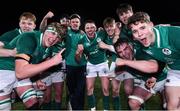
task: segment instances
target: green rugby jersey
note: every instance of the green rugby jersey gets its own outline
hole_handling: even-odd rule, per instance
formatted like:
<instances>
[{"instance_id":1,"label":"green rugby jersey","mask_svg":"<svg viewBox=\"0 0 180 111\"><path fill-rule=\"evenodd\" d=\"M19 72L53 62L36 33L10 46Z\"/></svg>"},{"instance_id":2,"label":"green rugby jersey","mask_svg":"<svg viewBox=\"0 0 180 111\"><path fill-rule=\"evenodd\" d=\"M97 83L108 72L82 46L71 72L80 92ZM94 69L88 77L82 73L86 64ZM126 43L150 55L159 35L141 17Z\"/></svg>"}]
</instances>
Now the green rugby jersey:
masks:
<instances>
[{"instance_id":1,"label":"green rugby jersey","mask_svg":"<svg viewBox=\"0 0 180 111\"><path fill-rule=\"evenodd\" d=\"M15 68L15 58L13 57L0 57L0 70L14 70ZM18 40L20 39L21 35L21 34L17 34L19 35L16 37L7 44L4 46L4 48L9 49L13 49L17 47L18 45L19 47L19 43ZM28 40L24 40L25 42L23 44L31 43L33 41L26 39ZM21 36L23 36L27 35L28 36L28 34L26 34L27 33L28 33L30 32L26 32L25 31L25 35L23 32L24 35ZM39 33L41 32L33 31L35 32L31 32L34 33Z\"/></svg>"},{"instance_id":2,"label":"green rugby jersey","mask_svg":"<svg viewBox=\"0 0 180 111\"><path fill-rule=\"evenodd\" d=\"M15 58L13 57L0 57L0 70L10 70L14 71L15 65ZM14 49L15 47L16 46L11 46L6 44L4 47L4 48L9 49Z\"/></svg>"},{"instance_id":3,"label":"green rugby jersey","mask_svg":"<svg viewBox=\"0 0 180 111\"><path fill-rule=\"evenodd\" d=\"M180 70L180 27L176 26L156 26L155 28L154 26L155 37L155 41L151 46L146 48L145 46L143 49L144 51L149 54L155 58L159 60L167 63L168 67L175 70Z\"/></svg>"},{"instance_id":4,"label":"green rugby jersey","mask_svg":"<svg viewBox=\"0 0 180 111\"><path fill-rule=\"evenodd\" d=\"M17 27L16 29L9 31L5 33L0 36L0 41L4 43L6 45L17 36L23 32L19 29Z\"/></svg>"},{"instance_id":5,"label":"green rugby jersey","mask_svg":"<svg viewBox=\"0 0 180 111\"><path fill-rule=\"evenodd\" d=\"M108 57L108 58L114 62L115 62L115 61L117 57L116 53L109 51L108 49L106 53ZM112 45L113 47L113 37L109 37L107 33L105 32L104 31L105 35L105 39L104 42L109 45Z\"/></svg>"},{"instance_id":6,"label":"green rugby jersey","mask_svg":"<svg viewBox=\"0 0 180 111\"><path fill-rule=\"evenodd\" d=\"M47 49L46 53L46 57L53 57L55 55L66 46L63 45L65 45L64 42L60 42L51 47ZM57 72L61 70L62 64L61 64L54 66L48 69L47 71L50 72ZM62 56L64 59L64 53L63 51Z\"/></svg>"},{"instance_id":7,"label":"green rugby jersey","mask_svg":"<svg viewBox=\"0 0 180 111\"><path fill-rule=\"evenodd\" d=\"M149 73L144 73L140 71L135 70L133 71L129 71L133 73L132 74L139 78L140 78L146 81L149 77L153 77L152 76L156 78L158 82L159 81L164 80L167 76L167 72L164 70L163 70L165 66L165 63L158 61L157 60L159 67L159 69L157 73L147 74ZM141 50L139 46L138 48L136 45L134 52L135 52L135 56L134 56L136 60L152 60L155 58L150 55Z\"/></svg>"},{"instance_id":8,"label":"green rugby jersey","mask_svg":"<svg viewBox=\"0 0 180 111\"><path fill-rule=\"evenodd\" d=\"M120 38L125 38L131 41L132 41L132 33L130 29L128 29L126 25L123 25L120 30L121 30L120 34Z\"/></svg>"},{"instance_id":9,"label":"green rugby jersey","mask_svg":"<svg viewBox=\"0 0 180 111\"><path fill-rule=\"evenodd\" d=\"M105 36L104 35L101 31L100 31L96 33L94 38L88 38L86 34L84 36L81 42L82 45L83 43L84 49L84 53L85 53L87 57L89 62L92 64L96 65L97 64L103 63L103 62L107 61L106 52L106 50L100 48L98 44L99 41L103 41Z\"/></svg>"},{"instance_id":10,"label":"green rugby jersey","mask_svg":"<svg viewBox=\"0 0 180 111\"><path fill-rule=\"evenodd\" d=\"M159 61L158 60L159 67L159 71L156 73L145 73L141 71L135 69L127 66L119 67L116 68L116 71L121 71L119 70L123 71L127 71L128 72L137 78L141 79L145 81L149 78L152 77L154 77L158 80L156 81L160 81L166 79L167 75L166 67L164 70L165 64L166 63L163 63ZM139 48L141 47L136 47L134 50L134 58L137 60L149 60L154 59L154 58L140 49Z\"/></svg>"},{"instance_id":11,"label":"green rugby jersey","mask_svg":"<svg viewBox=\"0 0 180 111\"><path fill-rule=\"evenodd\" d=\"M36 64L43 61L44 58L45 60L47 51L46 49L48 48L43 47L42 44L42 38L43 36L41 32L39 31L35 32L35 31L33 32L27 32L20 35L19 35L16 46L17 50L17 55L16 57L20 56L21 58L21 54L25 54L29 56L30 58L29 63Z\"/></svg>"},{"instance_id":12,"label":"green rugby jersey","mask_svg":"<svg viewBox=\"0 0 180 111\"><path fill-rule=\"evenodd\" d=\"M13 57L0 57L0 70L14 70L15 66L15 58ZM13 38L15 39L11 38L12 39L10 42L10 39L7 39L5 46L2 48L9 49L14 49L16 47L16 43L18 39L18 37ZM16 34L15 33L19 31L17 30L15 31L14 32L15 36ZM8 38L10 36L3 36ZM13 30L12 33L10 34L13 34ZM18 32L17 35L19 35ZM9 31L8 33L10 33Z\"/></svg>"},{"instance_id":13,"label":"green rugby jersey","mask_svg":"<svg viewBox=\"0 0 180 111\"><path fill-rule=\"evenodd\" d=\"M75 66L81 66L86 65L86 61L87 63L85 56L86 55L83 55L80 62L78 63L76 62L75 57L75 53L77 49L77 47L79 43L82 39L84 37L83 34L79 31L73 31L72 29L68 29L68 34L66 38L64 39L66 39L65 42L66 51L65 52L65 59L66 65Z\"/></svg>"}]
</instances>

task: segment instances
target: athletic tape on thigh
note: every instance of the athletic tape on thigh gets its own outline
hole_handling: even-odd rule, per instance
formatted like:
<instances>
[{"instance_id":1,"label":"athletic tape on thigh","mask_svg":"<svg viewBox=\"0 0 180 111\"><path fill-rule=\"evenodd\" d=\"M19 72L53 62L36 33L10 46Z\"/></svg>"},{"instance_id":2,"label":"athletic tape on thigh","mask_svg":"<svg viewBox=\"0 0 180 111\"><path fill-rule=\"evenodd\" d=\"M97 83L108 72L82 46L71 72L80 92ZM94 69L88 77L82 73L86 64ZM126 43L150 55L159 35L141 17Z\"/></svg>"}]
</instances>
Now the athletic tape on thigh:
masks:
<instances>
[{"instance_id":1,"label":"athletic tape on thigh","mask_svg":"<svg viewBox=\"0 0 180 111\"><path fill-rule=\"evenodd\" d=\"M5 99L0 101L0 110L6 110L4 111L9 110L11 109L11 99L9 98Z\"/></svg>"},{"instance_id":2,"label":"athletic tape on thigh","mask_svg":"<svg viewBox=\"0 0 180 111\"><path fill-rule=\"evenodd\" d=\"M144 102L145 101L141 98L133 95L131 95L127 98L138 100L142 105Z\"/></svg>"},{"instance_id":3,"label":"athletic tape on thigh","mask_svg":"<svg viewBox=\"0 0 180 111\"><path fill-rule=\"evenodd\" d=\"M19 97L23 100L24 104L26 102L31 98L36 98L36 90L35 92L34 88L31 88L27 90Z\"/></svg>"}]
</instances>

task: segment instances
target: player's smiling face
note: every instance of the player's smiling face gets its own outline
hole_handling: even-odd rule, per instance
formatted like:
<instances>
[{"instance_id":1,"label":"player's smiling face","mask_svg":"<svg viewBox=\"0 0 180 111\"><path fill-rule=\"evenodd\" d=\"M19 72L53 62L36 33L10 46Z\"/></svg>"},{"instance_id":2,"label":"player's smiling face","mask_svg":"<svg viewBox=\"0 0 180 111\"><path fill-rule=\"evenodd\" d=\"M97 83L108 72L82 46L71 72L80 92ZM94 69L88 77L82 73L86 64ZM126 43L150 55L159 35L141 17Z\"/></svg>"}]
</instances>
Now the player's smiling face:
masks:
<instances>
[{"instance_id":1,"label":"player's smiling face","mask_svg":"<svg viewBox=\"0 0 180 111\"><path fill-rule=\"evenodd\" d=\"M122 58L124 59L131 60L133 59L133 50L132 45L131 45L127 43L122 43L122 44L116 47L117 54Z\"/></svg>"},{"instance_id":2,"label":"player's smiling face","mask_svg":"<svg viewBox=\"0 0 180 111\"><path fill-rule=\"evenodd\" d=\"M70 25L73 30L79 30L80 24L80 19L79 18L75 18L70 20Z\"/></svg>"},{"instance_id":3,"label":"player's smiling face","mask_svg":"<svg viewBox=\"0 0 180 111\"><path fill-rule=\"evenodd\" d=\"M109 36L113 36L115 32L116 25L115 22L114 23L108 24L107 23L104 27L108 35Z\"/></svg>"},{"instance_id":4,"label":"player's smiling face","mask_svg":"<svg viewBox=\"0 0 180 111\"><path fill-rule=\"evenodd\" d=\"M133 12L129 10L128 11L121 13L118 14L119 19L121 20L123 24L127 24L128 20L128 18L132 16L133 14Z\"/></svg>"},{"instance_id":5,"label":"player's smiling face","mask_svg":"<svg viewBox=\"0 0 180 111\"><path fill-rule=\"evenodd\" d=\"M64 17L65 18L60 19L60 23L63 25L69 26L69 24L70 20L68 18Z\"/></svg>"},{"instance_id":6,"label":"player's smiling face","mask_svg":"<svg viewBox=\"0 0 180 111\"><path fill-rule=\"evenodd\" d=\"M149 23L143 22L136 22L135 24L131 24L131 27L130 25L134 39L138 40L140 42L146 47L150 46L154 41L153 26L153 25L150 21Z\"/></svg>"},{"instance_id":7,"label":"player's smiling face","mask_svg":"<svg viewBox=\"0 0 180 111\"><path fill-rule=\"evenodd\" d=\"M86 23L85 26L85 31L88 37L91 38L95 37L96 27L94 23Z\"/></svg>"},{"instance_id":8,"label":"player's smiling face","mask_svg":"<svg viewBox=\"0 0 180 111\"><path fill-rule=\"evenodd\" d=\"M22 17L19 23L19 26L22 32L29 32L34 30L36 26L33 20L29 18Z\"/></svg>"},{"instance_id":9,"label":"player's smiling face","mask_svg":"<svg viewBox=\"0 0 180 111\"><path fill-rule=\"evenodd\" d=\"M57 34L57 33L52 32L48 31L45 31L43 37L43 45L44 47L48 47L52 46L58 42L59 40L60 42L60 39Z\"/></svg>"}]
</instances>

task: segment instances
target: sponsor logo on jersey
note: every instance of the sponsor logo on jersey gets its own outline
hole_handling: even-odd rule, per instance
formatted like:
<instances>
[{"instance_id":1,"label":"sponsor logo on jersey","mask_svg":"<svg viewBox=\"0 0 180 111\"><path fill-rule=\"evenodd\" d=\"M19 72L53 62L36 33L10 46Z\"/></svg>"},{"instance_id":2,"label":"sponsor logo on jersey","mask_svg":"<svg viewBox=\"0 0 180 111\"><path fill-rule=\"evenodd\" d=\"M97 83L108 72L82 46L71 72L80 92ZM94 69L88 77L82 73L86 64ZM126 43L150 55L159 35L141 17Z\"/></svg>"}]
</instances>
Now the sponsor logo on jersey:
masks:
<instances>
[{"instance_id":1,"label":"sponsor logo on jersey","mask_svg":"<svg viewBox=\"0 0 180 111\"><path fill-rule=\"evenodd\" d=\"M169 55L173 52L171 50L167 48L163 48L162 51L165 55Z\"/></svg>"},{"instance_id":2,"label":"sponsor logo on jersey","mask_svg":"<svg viewBox=\"0 0 180 111\"><path fill-rule=\"evenodd\" d=\"M98 53L99 51L100 50L96 49L93 51L88 53L91 55Z\"/></svg>"},{"instance_id":3,"label":"sponsor logo on jersey","mask_svg":"<svg viewBox=\"0 0 180 111\"><path fill-rule=\"evenodd\" d=\"M153 55L151 51L147 50L145 50L145 52L151 55Z\"/></svg>"},{"instance_id":4,"label":"sponsor logo on jersey","mask_svg":"<svg viewBox=\"0 0 180 111\"><path fill-rule=\"evenodd\" d=\"M90 43L85 43L85 47L89 47L90 45Z\"/></svg>"}]
</instances>

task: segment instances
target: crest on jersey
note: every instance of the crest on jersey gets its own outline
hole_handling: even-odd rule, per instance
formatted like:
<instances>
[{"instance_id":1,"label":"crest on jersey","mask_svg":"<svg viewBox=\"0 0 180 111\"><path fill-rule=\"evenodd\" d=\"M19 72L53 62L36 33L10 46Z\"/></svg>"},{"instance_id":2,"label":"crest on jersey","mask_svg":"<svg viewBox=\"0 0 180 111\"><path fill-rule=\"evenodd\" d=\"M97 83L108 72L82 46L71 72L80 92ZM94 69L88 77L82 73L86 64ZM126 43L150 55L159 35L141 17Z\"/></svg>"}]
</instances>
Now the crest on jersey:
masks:
<instances>
[{"instance_id":1,"label":"crest on jersey","mask_svg":"<svg viewBox=\"0 0 180 111\"><path fill-rule=\"evenodd\" d=\"M101 38L97 38L97 42L101 42Z\"/></svg>"},{"instance_id":2,"label":"crest on jersey","mask_svg":"<svg viewBox=\"0 0 180 111\"><path fill-rule=\"evenodd\" d=\"M165 55L169 55L173 52L171 50L167 48L163 48L162 51Z\"/></svg>"}]
</instances>

